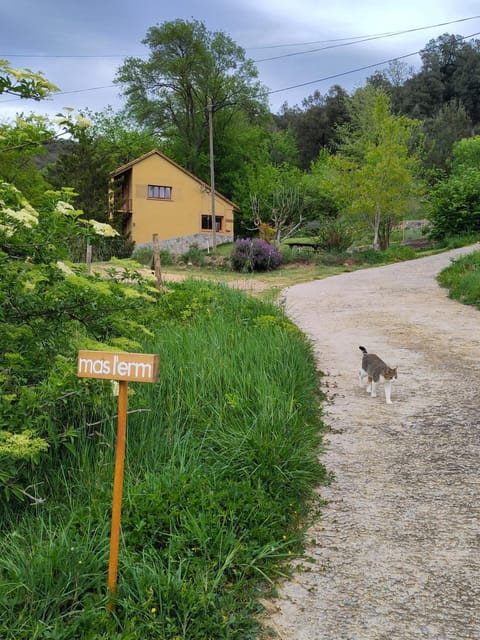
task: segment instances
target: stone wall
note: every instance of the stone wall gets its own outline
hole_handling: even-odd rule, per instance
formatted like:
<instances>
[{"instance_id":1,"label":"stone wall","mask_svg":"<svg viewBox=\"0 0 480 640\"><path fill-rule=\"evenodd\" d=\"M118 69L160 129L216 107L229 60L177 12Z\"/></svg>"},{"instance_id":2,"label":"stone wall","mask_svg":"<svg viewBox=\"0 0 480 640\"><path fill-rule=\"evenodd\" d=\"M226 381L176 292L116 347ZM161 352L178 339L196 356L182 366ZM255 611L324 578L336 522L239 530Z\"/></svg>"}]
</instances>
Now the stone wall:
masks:
<instances>
[{"instance_id":1,"label":"stone wall","mask_svg":"<svg viewBox=\"0 0 480 640\"><path fill-rule=\"evenodd\" d=\"M180 255L188 251L191 246L194 245L201 249L207 249L212 248L212 238L211 234L200 233L187 236L160 241L160 249L164 249L173 254ZM217 245L233 242L232 236L218 233L216 235ZM153 243L151 242L136 244L135 249L140 249L145 247L152 248Z\"/></svg>"}]
</instances>

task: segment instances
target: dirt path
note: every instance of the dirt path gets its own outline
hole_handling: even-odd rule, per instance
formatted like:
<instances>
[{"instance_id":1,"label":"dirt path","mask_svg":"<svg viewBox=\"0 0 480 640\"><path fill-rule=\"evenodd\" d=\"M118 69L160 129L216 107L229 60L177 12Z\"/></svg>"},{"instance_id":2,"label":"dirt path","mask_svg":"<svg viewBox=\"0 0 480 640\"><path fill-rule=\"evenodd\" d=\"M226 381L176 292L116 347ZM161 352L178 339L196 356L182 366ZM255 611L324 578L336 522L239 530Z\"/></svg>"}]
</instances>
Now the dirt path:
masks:
<instances>
[{"instance_id":1,"label":"dirt path","mask_svg":"<svg viewBox=\"0 0 480 640\"><path fill-rule=\"evenodd\" d=\"M480 312L447 299L445 290L438 287L434 277L453 257L472 250L462 249L414 261L347 274L289 288L284 292L288 312L300 327L312 337L329 399L326 422L332 427L325 440L324 462L335 478L330 487L320 490L327 501L321 521L309 532L310 545L294 579L282 586L268 623L282 640L480 640L480 431L479 427L480 341ZM393 405L385 405L382 387L377 398L371 399L356 381L361 357L357 346L364 345L392 365L398 364L399 378L392 392Z\"/></svg>"}]
</instances>

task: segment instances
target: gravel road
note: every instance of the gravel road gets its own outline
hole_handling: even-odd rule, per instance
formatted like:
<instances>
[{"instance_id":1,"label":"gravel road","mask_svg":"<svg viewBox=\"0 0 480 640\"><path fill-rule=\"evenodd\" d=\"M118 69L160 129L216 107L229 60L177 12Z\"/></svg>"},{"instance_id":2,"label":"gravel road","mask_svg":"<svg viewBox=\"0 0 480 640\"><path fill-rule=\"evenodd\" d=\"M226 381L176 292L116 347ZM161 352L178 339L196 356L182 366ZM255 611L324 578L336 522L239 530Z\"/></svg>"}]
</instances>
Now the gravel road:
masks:
<instances>
[{"instance_id":1,"label":"gravel road","mask_svg":"<svg viewBox=\"0 0 480 640\"><path fill-rule=\"evenodd\" d=\"M449 300L445 291L436 284L435 275L456 256L471 251L472 247L408 262L346 274L289 288L284 291L287 313L313 340L327 398L325 421L330 427L321 459L334 477L331 485L320 490L327 502L319 522L309 531L306 557L299 562L293 579L282 585L270 608L268 625L281 640L480 640L480 433L479 429L480 311ZM361 359L360 344L392 365L398 364L399 377L392 391L392 405L386 405L381 384L377 398L372 398L358 386L357 375Z\"/></svg>"}]
</instances>

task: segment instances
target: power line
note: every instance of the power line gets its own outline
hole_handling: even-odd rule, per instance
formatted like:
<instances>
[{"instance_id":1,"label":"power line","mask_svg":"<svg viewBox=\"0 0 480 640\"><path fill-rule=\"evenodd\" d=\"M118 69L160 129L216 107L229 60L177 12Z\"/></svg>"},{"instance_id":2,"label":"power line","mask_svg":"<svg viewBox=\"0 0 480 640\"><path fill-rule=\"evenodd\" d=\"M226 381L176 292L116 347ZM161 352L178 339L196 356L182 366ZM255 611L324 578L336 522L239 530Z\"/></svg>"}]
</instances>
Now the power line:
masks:
<instances>
[{"instance_id":1,"label":"power line","mask_svg":"<svg viewBox=\"0 0 480 640\"><path fill-rule=\"evenodd\" d=\"M337 73L314 80L274 90L270 90L260 93L255 97L262 97L314 84L356 73L394 62L395 61L421 54L423 49L420 50L367 65L346 71ZM117 85L108 85L104 86L55 93L54 97L76 93L84 93L90 91L113 88ZM480 32L476 32L466 36L460 36L460 39L465 40L480 35ZM0 100L0 105L6 103L23 99L18 97L5 100Z\"/></svg>"},{"instance_id":2,"label":"power line","mask_svg":"<svg viewBox=\"0 0 480 640\"><path fill-rule=\"evenodd\" d=\"M72 90L68 91L61 91L57 92L50 97L53 97L68 95L78 93L82 93L92 91L114 88L117 85L105 85L103 86L93 87L85 89ZM0 100L0 104L22 100L26 100L21 97L14 97L16 98L11 98L3 100ZM44 100L48 101L49 97Z\"/></svg>"},{"instance_id":3,"label":"power line","mask_svg":"<svg viewBox=\"0 0 480 640\"><path fill-rule=\"evenodd\" d=\"M480 15L469 17L422 27L413 28L397 32L384 32L382 33L354 36L347 38L343 38L305 42L280 44L254 47L246 47L246 50L271 49L292 46L303 46L317 44L327 44L347 41L347 44L355 44L355 42L350 42L350 41L374 38L387 37L420 31L467 21L480 18Z\"/></svg>"},{"instance_id":4,"label":"power line","mask_svg":"<svg viewBox=\"0 0 480 640\"><path fill-rule=\"evenodd\" d=\"M390 33L386 35L380 35L368 36L354 41L340 42L322 47L308 50L309 51L302 51L289 53L262 59L254 60L255 63L270 61L312 53L337 48L360 44L360 43L372 41L405 34L445 25L446 24L453 24L451 23L442 23L438 25L433 25L429 27L425 27L395 32Z\"/></svg>"},{"instance_id":5,"label":"power line","mask_svg":"<svg viewBox=\"0 0 480 640\"><path fill-rule=\"evenodd\" d=\"M420 54L424 50L421 50L400 56L396 56L386 60L361 67L356 68L348 71L342 72L311 81L305 82L275 90L269 90L269 91L258 95L268 95L306 86L338 78L347 75L370 69L390 63L395 61L400 60ZM480 31L467 36L461 36L461 40L465 40L480 35Z\"/></svg>"},{"instance_id":6,"label":"power line","mask_svg":"<svg viewBox=\"0 0 480 640\"><path fill-rule=\"evenodd\" d=\"M421 31L448 25L479 19L480 15L473 16L435 24L398 31L363 35L327 40L269 45L253 47L246 47L245 50L253 49L254 50L279 48L291 46L305 46L315 44L329 44L333 43L332 46L347 46L375 39L381 39L399 35ZM116 54L26 54L0 54L0 58L42 58L63 59L67 58L80 59L97 59L112 58L135 57L146 57L147 54L121 54ZM304 52L299 52L288 54L284 57L323 50L323 48ZM277 58L269 58L255 61L260 62L267 60L272 60Z\"/></svg>"}]
</instances>

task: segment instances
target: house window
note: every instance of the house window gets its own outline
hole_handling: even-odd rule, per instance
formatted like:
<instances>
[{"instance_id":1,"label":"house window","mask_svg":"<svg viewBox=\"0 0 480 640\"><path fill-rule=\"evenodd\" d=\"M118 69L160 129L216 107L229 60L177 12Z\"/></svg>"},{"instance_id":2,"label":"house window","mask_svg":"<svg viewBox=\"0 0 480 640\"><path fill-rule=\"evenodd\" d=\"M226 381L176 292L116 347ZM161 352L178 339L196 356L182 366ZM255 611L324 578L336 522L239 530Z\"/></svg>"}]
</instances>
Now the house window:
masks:
<instances>
[{"instance_id":1,"label":"house window","mask_svg":"<svg viewBox=\"0 0 480 640\"><path fill-rule=\"evenodd\" d=\"M151 199L167 200L171 200L172 196L172 187L168 186L152 185L148 185L148 198Z\"/></svg>"},{"instance_id":2,"label":"house window","mask_svg":"<svg viewBox=\"0 0 480 640\"><path fill-rule=\"evenodd\" d=\"M202 231L212 230L213 227L212 222L212 215L208 214L203 214L201 217L201 227ZM222 230L223 224L223 217L215 216L215 229L218 233Z\"/></svg>"}]
</instances>

